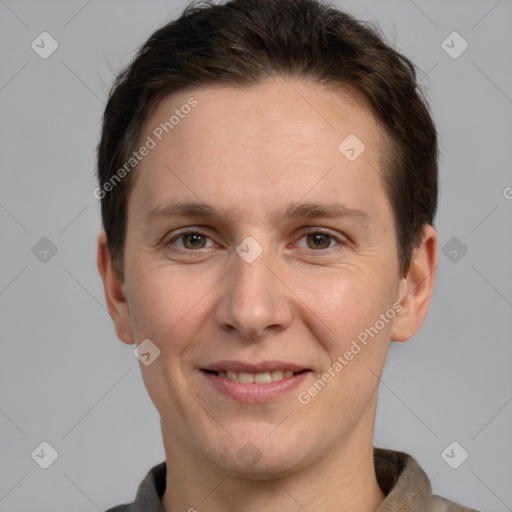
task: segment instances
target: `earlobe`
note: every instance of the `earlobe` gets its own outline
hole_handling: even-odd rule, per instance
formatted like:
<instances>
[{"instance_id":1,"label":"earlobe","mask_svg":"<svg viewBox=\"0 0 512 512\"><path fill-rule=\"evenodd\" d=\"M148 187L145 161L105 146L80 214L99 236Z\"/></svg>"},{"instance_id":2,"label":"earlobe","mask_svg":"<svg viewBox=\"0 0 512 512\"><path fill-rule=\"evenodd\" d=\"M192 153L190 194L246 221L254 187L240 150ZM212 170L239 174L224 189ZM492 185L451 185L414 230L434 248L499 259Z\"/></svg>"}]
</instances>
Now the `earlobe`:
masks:
<instances>
[{"instance_id":1,"label":"earlobe","mask_svg":"<svg viewBox=\"0 0 512 512\"><path fill-rule=\"evenodd\" d=\"M106 303L111 317L114 323L117 335L122 342L129 344L133 344L135 340L133 333L129 306L126 300L123 290L123 283L117 271L113 266L105 232L103 230L98 236L97 266L103 283Z\"/></svg>"},{"instance_id":2,"label":"earlobe","mask_svg":"<svg viewBox=\"0 0 512 512\"><path fill-rule=\"evenodd\" d=\"M433 291L437 269L438 259L437 261L438 239L435 229L431 225L427 225L423 228L421 244L413 250L410 264L406 277L401 280L399 291L399 298L402 308L395 317L391 334L391 341L407 341L419 330L427 315Z\"/></svg>"}]
</instances>

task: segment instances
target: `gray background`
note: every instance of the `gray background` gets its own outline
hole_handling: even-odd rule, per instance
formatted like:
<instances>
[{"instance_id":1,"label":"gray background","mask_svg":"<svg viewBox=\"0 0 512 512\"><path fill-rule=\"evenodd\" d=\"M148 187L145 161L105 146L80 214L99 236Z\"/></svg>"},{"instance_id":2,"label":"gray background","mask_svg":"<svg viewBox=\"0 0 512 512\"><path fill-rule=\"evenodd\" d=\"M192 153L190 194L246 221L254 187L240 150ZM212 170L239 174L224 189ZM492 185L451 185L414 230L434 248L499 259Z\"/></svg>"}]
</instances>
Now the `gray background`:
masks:
<instances>
[{"instance_id":1,"label":"gray background","mask_svg":"<svg viewBox=\"0 0 512 512\"><path fill-rule=\"evenodd\" d=\"M0 0L0 152L1 158L0 221L2 232L0 277L1 339L0 376L0 511L97 511L133 499L137 486L150 467L165 459L157 414L145 390L133 349L117 340L105 303L95 261L96 235L100 228L99 205L93 194L96 144L104 101L114 76L151 32L182 10L185 2L143 1L72 1L68 2ZM419 334L410 343L393 344L381 384L375 444L412 453L424 468L436 493L483 511L512 511L512 373L510 369L512 350L512 188L512 115L512 1L396 1L337 2L363 19L378 21L390 41L421 68L419 75L428 92L441 138L441 200L437 224L441 247L438 279L429 316ZM49 32L60 46L48 59L42 59L30 46L43 30ZM45 440L60 454L50 468L43 470L30 455ZM470 454L458 469L451 469L440 454L454 440ZM440 45L455 30L470 44L467 50L455 60ZM57 254L44 256L36 243L45 236L56 246ZM461 457L461 448L454 449L452 461ZM448 41L456 52L462 40Z\"/></svg>"}]
</instances>

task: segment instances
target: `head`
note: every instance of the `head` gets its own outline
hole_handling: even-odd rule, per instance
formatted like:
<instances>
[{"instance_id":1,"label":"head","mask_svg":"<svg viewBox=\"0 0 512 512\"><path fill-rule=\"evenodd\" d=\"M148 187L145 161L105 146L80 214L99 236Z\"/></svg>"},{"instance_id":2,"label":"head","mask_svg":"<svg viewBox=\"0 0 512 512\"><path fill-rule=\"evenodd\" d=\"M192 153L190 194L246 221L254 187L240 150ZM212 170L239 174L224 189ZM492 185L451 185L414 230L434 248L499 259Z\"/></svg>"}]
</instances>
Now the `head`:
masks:
<instances>
[{"instance_id":1,"label":"head","mask_svg":"<svg viewBox=\"0 0 512 512\"><path fill-rule=\"evenodd\" d=\"M305 466L355 437L371 436L378 385L390 340L406 341L418 330L427 312L435 276L437 240L433 225L437 201L437 133L418 86L412 62L385 44L378 31L327 5L308 0L237 0L219 5L190 5L180 17L155 32L116 80L106 106L98 152L98 190L105 233L99 236L98 264L105 286L107 303L121 340L137 344L148 338L161 354L150 366L140 365L148 391L162 417L162 426L182 449L208 464L255 475L259 467L240 465L239 450L254 445L271 471L286 473L292 467ZM238 363L257 363L252 373L265 373L265 361L288 362L304 373L290 378L291 391L273 399L234 399L223 392L222 373Z\"/></svg>"}]
</instances>

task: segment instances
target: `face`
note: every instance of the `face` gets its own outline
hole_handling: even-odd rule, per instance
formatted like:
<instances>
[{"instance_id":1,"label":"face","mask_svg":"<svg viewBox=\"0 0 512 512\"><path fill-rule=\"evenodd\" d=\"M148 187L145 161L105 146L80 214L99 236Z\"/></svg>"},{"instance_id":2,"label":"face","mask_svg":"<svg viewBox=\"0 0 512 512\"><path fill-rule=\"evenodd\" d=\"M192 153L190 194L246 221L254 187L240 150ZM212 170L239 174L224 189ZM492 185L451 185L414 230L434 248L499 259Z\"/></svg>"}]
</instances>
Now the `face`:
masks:
<instances>
[{"instance_id":1,"label":"face","mask_svg":"<svg viewBox=\"0 0 512 512\"><path fill-rule=\"evenodd\" d=\"M383 135L370 112L347 94L305 83L270 80L252 88L211 87L183 92L163 99L145 124L141 145L150 137L156 144L138 164L135 183L129 198L123 291L127 313L119 317L126 343L150 340L160 351L159 358L140 368L149 394L161 416L164 442L194 462L257 478L269 471L279 476L329 457L354 440L372 436L378 384L402 296L392 210L384 188L379 158ZM178 109L181 115L168 134L160 128Z\"/></svg>"}]
</instances>

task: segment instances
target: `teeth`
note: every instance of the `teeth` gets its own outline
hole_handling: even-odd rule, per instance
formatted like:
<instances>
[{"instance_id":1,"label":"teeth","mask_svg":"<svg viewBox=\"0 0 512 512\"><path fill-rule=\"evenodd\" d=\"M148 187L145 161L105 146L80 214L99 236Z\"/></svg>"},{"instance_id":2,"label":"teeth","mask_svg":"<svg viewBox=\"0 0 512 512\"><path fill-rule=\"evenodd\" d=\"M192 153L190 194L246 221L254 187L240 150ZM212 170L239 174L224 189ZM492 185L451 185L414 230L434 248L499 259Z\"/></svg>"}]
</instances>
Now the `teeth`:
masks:
<instances>
[{"instance_id":1,"label":"teeth","mask_svg":"<svg viewBox=\"0 0 512 512\"><path fill-rule=\"evenodd\" d=\"M254 374L243 372L238 372L238 381L241 383L247 384L248 383L254 383Z\"/></svg>"},{"instance_id":2,"label":"teeth","mask_svg":"<svg viewBox=\"0 0 512 512\"><path fill-rule=\"evenodd\" d=\"M272 382L271 372L264 372L266 373L261 373L255 374L254 378L254 382L260 384L266 384Z\"/></svg>"},{"instance_id":3,"label":"teeth","mask_svg":"<svg viewBox=\"0 0 512 512\"><path fill-rule=\"evenodd\" d=\"M246 372L224 371L219 371L217 372L220 377L226 377L234 381L246 384L253 383L262 384L266 384L288 378L292 377L295 373L292 371L285 371L277 370L270 372L264 372L255 374Z\"/></svg>"},{"instance_id":4,"label":"teeth","mask_svg":"<svg viewBox=\"0 0 512 512\"><path fill-rule=\"evenodd\" d=\"M284 372L282 371L276 370L278 371L272 371L271 374L271 380L273 381L280 380L283 378L284 374Z\"/></svg>"}]
</instances>

